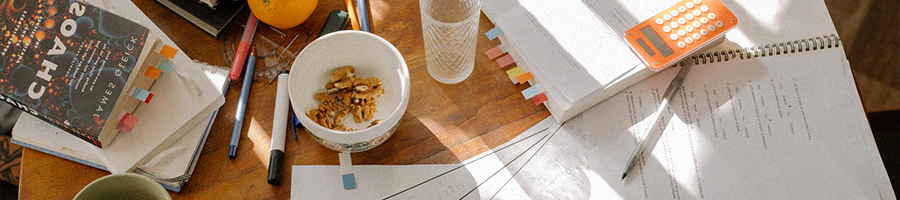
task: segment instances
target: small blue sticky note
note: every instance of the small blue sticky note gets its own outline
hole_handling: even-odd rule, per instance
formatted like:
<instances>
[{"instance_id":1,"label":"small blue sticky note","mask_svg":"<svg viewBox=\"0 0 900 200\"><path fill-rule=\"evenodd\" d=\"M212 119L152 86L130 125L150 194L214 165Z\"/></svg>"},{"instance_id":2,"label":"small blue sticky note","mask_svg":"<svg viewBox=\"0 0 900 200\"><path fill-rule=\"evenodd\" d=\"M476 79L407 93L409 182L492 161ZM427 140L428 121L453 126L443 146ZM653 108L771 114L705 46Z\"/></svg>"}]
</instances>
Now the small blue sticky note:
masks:
<instances>
[{"instance_id":1,"label":"small blue sticky note","mask_svg":"<svg viewBox=\"0 0 900 200\"><path fill-rule=\"evenodd\" d=\"M171 72L172 68L173 68L173 64L170 62L164 60L160 60L157 65L156 68L160 69L163 73L167 73Z\"/></svg>"},{"instance_id":2,"label":"small blue sticky note","mask_svg":"<svg viewBox=\"0 0 900 200\"><path fill-rule=\"evenodd\" d=\"M500 28L498 27L496 27L486 32L485 33L486 36L491 40L493 40L499 36L503 34Z\"/></svg>"},{"instance_id":3,"label":"small blue sticky note","mask_svg":"<svg viewBox=\"0 0 900 200\"><path fill-rule=\"evenodd\" d=\"M356 183L354 174L350 173L352 174L346 174L342 175L343 186L345 190L354 189L356 188Z\"/></svg>"},{"instance_id":4,"label":"small blue sticky note","mask_svg":"<svg viewBox=\"0 0 900 200\"><path fill-rule=\"evenodd\" d=\"M133 97L142 101L145 101L148 97L150 94L150 92L142 89L140 88L135 88L134 92L130 95Z\"/></svg>"},{"instance_id":5,"label":"small blue sticky note","mask_svg":"<svg viewBox=\"0 0 900 200\"><path fill-rule=\"evenodd\" d=\"M525 98L525 99L529 99L535 96L536 95L541 93L541 91L535 86L533 86L529 88L524 90L521 92Z\"/></svg>"}]
</instances>

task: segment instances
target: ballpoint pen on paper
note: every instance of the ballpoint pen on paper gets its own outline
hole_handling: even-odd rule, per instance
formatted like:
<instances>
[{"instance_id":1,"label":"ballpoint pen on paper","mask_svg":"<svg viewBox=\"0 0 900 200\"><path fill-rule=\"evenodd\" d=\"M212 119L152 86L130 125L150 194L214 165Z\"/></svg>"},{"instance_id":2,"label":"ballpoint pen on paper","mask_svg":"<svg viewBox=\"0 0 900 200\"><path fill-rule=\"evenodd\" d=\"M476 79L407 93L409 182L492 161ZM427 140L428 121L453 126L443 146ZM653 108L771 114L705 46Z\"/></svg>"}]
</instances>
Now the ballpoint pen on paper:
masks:
<instances>
[{"instance_id":1,"label":"ballpoint pen on paper","mask_svg":"<svg viewBox=\"0 0 900 200\"><path fill-rule=\"evenodd\" d=\"M256 54L255 48L251 48L251 52L247 59L247 64L246 68L244 72L244 78L239 100L235 114L235 122L233 126L233 131L231 137L229 148L228 157L232 159L236 157L236 153L239 142L242 125L248 101L249 91L250 93L250 87L252 83L254 70L255 70Z\"/></svg>"},{"instance_id":2,"label":"ballpoint pen on paper","mask_svg":"<svg viewBox=\"0 0 900 200\"><path fill-rule=\"evenodd\" d=\"M682 67L667 88L662 98L660 105L650 118L652 121L647 130L644 137L639 144L635 148L630 158L626 164L621 180L625 179L629 171L633 169L643 154L645 148L651 139L651 134L657 133L661 135L664 130L655 131L662 112L669 106L671 100L677 91L682 85L687 74L693 64L692 61L684 61ZM652 148L651 150L647 152L652 152Z\"/></svg>"},{"instance_id":3,"label":"ballpoint pen on paper","mask_svg":"<svg viewBox=\"0 0 900 200\"><path fill-rule=\"evenodd\" d=\"M278 76L278 80L274 110L272 136L271 137L270 153L267 182L272 185L279 185L282 179L282 165L284 153L284 147L286 135L286 129L288 125L293 125L288 123L289 102L288 89L288 84L289 74L283 73Z\"/></svg>"},{"instance_id":4,"label":"ballpoint pen on paper","mask_svg":"<svg viewBox=\"0 0 900 200\"><path fill-rule=\"evenodd\" d=\"M231 70L229 76L231 80L236 80L240 78L243 65L245 64L244 62L247 57L247 54L251 43L252 45L252 40L257 28L258 22L257 18L251 13L248 19L247 23L240 42L238 48L236 49L235 56L233 61Z\"/></svg>"}]
</instances>

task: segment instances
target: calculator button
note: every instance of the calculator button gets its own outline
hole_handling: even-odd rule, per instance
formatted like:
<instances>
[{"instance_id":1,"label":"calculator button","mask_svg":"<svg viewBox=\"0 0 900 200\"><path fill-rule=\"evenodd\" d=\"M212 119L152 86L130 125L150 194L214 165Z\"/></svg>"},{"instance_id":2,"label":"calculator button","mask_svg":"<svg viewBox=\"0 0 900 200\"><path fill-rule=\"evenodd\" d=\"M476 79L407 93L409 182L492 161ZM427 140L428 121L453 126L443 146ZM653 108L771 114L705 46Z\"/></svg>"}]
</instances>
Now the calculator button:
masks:
<instances>
[{"instance_id":1,"label":"calculator button","mask_svg":"<svg viewBox=\"0 0 900 200\"><path fill-rule=\"evenodd\" d=\"M665 26L662 28L664 32L667 32L665 33L671 32L672 28L671 30L671 27L667 26Z\"/></svg>"},{"instance_id":2,"label":"calculator button","mask_svg":"<svg viewBox=\"0 0 900 200\"><path fill-rule=\"evenodd\" d=\"M676 21L680 24L684 24L688 21L684 18L680 18Z\"/></svg>"},{"instance_id":3,"label":"calculator button","mask_svg":"<svg viewBox=\"0 0 900 200\"><path fill-rule=\"evenodd\" d=\"M680 25L676 22L671 22L670 25L671 28L678 28L678 25Z\"/></svg>"},{"instance_id":4,"label":"calculator button","mask_svg":"<svg viewBox=\"0 0 900 200\"><path fill-rule=\"evenodd\" d=\"M700 16L702 14L700 10L693 10L692 13L694 16Z\"/></svg>"},{"instance_id":5,"label":"calculator button","mask_svg":"<svg viewBox=\"0 0 900 200\"><path fill-rule=\"evenodd\" d=\"M699 21L704 24L708 23L709 19L705 17L701 17Z\"/></svg>"},{"instance_id":6,"label":"calculator button","mask_svg":"<svg viewBox=\"0 0 900 200\"><path fill-rule=\"evenodd\" d=\"M685 42L683 42L679 41L677 44L678 47L681 48L685 48L686 45Z\"/></svg>"},{"instance_id":7,"label":"calculator button","mask_svg":"<svg viewBox=\"0 0 900 200\"><path fill-rule=\"evenodd\" d=\"M684 30L688 32L692 32L694 28L693 26L686 26L685 25Z\"/></svg>"},{"instance_id":8,"label":"calculator button","mask_svg":"<svg viewBox=\"0 0 900 200\"><path fill-rule=\"evenodd\" d=\"M716 27L722 27L723 26L723 22L719 21L716 21L715 24Z\"/></svg>"},{"instance_id":9,"label":"calculator button","mask_svg":"<svg viewBox=\"0 0 900 200\"><path fill-rule=\"evenodd\" d=\"M660 18L656 18L655 23L659 25L660 25L664 24L664 20Z\"/></svg>"},{"instance_id":10,"label":"calculator button","mask_svg":"<svg viewBox=\"0 0 900 200\"><path fill-rule=\"evenodd\" d=\"M712 20L716 19L716 15L714 13L710 13L707 15L707 19L708 18Z\"/></svg>"},{"instance_id":11,"label":"calculator button","mask_svg":"<svg viewBox=\"0 0 900 200\"><path fill-rule=\"evenodd\" d=\"M688 9L684 6L679 6L678 9L679 12L686 12L687 10Z\"/></svg>"},{"instance_id":12,"label":"calculator button","mask_svg":"<svg viewBox=\"0 0 900 200\"><path fill-rule=\"evenodd\" d=\"M688 37L689 38L685 38L684 42L687 44L692 44L694 40L692 38Z\"/></svg>"},{"instance_id":13,"label":"calculator button","mask_svg":"<svg viewBox=\"0 0 900 200\"><path fill-rule=\"evenodd\" d=\"M666 15L663 15L663 19L667 21L672 19L672 16L668 14L664 14Z\"/></svg>"},{"instance_id":14,"label":"calculator button","mask_svg":"<svg viewBox=\"0 0 900 200\"><path fill-rule=\"evenodd\" d=\"M693 27L695 28L699 28L701 26L701 22L698 21L694 21L692 24Z\"/></svg>"},{"instance_id":15,"label":"calculator button","mask_svg":"<svg viewBox=\"0 0 900 200\"><path fill-rule=\"evenodd\" d=\"M687 14L683 17L687 20L692 20L694 19L694 15L690 14Z\"/></svg>"},{"instance_id":16,"label":"calculator button","mask_svg":"<svg viewBox=\"0 0 900 200\"><path fill-rule=\"evenodd\" d=\"M679 15L679 12L675 10L671 10L673 11L670 11L670 15L674 17L675 17Z\"/></svg>"},{"instance_id":17,"label":"calculator button","mask_svg":"<svg viewBox=\"0 0 900 200\"><path fill-rule=\"evenodd\" d=\"M707 30L711 31L715 31L716 29L716 27L712 25L709 25L707 28Z\"/></svg>"},{"instance_id":18,"label":"calculator button","mask_svg":"<svg viewBox=\"0 0 900 200\"><path fill-rule=\"evenodd\" d=\"M678 36L684 36L686 35L686 31L684 30L678 30L677 32Z\"/></svg>"},{"instance_id":19,"label":"calculator button","mask_svg":"<svg viewBox=\"0 0 900 200\"><path fill-rule=\"evenodd\" d=\"M687 2L686 4L685 2L685 7L689 9L694 7L695 4L691 2Z\"/></svg>"},{"instance_id":20,"label":"calculator button","mask_svg":"<svg viewBox=\"0 0 900 200\"><path fill-rule=\"evenodd\" d=\"M703 12L707 12L709 9L709 7L705 5L701 5L703 6L700 6L700 10Z\"/></svg>"},{"instance_id":21,"label":"calculator button","mask_svg":"<svg viewBox=\"0 0 900 200\"><path fill-rule=\"evenodd\" d=\"M699 32L701 36L702 35L704 36L708 35L709 32L705 29L701 29Z\"/></svg>"},{"instance_id":22,"label":"calculator button","mask_svg":"<svg viewBox=\"0 0 900 200\"><path fill-rule=\"evenodd\" d=\"M678 38L678 35L673 33L673 34L670 35L670 39L674 41L678 40L679 36Z\"/></svg>"},{"instance_id":23,"label":"calculator button","mask_svg":"<svg viewBox=\"0 0 900 200\"><path fill-rule=\"evenodd\" d=\"M694 33L692 36L692 38L696 40L700 39L701 35L698 33ZM701 31L702 33L702 30Z\"/></svg>"},{"instance_id":24,"label":"calculator button","mask_svg":"<svg viewBox=\"0 0 900 200\"><path fill-rule=\"evenodd\" d=\"M693 3L696 4L701 4L701 0L693 0Z\"/></svg>"}]
</instances>

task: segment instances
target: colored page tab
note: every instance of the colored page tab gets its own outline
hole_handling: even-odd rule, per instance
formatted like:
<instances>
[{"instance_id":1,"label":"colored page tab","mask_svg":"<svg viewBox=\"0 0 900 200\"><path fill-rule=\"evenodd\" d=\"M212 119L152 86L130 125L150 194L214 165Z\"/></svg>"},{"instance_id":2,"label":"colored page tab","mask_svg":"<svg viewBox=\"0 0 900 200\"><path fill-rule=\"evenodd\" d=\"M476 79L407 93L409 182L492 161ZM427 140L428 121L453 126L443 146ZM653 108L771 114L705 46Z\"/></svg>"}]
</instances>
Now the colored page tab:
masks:
<instances>
[{"instance_id":1,"label":"colored page tab","mask_svg":"<svg viewBox=\"0 0 900 200\"><path fill-rule=\"evenodd\" d=\"M126 112L120 120L121 123L119 124L123 124L126 126L131 127L133 128L136 124L138 121L139 120L129 113Z\"/></svg>"},{"instance_id":2,"label":"colored page tab","mask_svg":"<svg viewBox=\"0 0 900 200\"><path fill-rule=\"evenodd\" d=\"M518 66L506 71L507 75L511 78L515 78L525 73L527 73L519 66Z\"/></svg>"},{"instance_id":3,"label":"colored page tab","mask_svg":"<svg viewBox=\"0 0 900 200\"><path fill-rule=\"evenodd\" d=\"M501 57L496 60L496 61L501 69L511 64L515 63L515 62L512 57L508 54L506 55Z\"/></svg>"},{"instance_id":4,"label":"colored page tab","mask_svg":"<svg viewBox=\"0 0 900 200\"><path fill-rule=\"evenodd\" d=\"M133 97L142 101L146 103L149 103L153 96L153 94L146 90L139 88L135 88L134 92L130 95Z\"/></svg>"},{"instance_id":5,"label":"colored page tab","mask_svg":"<svg viewBox=\"0 0 900 200\"><path fill-rule=\"evenodd\" d=\"M520 84L524 83L532 79L533 77L533 75L529 72L525 72L525 73L518 76L516 78Z\"/></svg>"},{"instance_id":6,"label":"colored page tab","mask_svg":"<svg viewBox=\"0 0 900 200\"><path fill-rule=\"evenodd\" d=\"M339 154L339 159L343 185L345 190L352 189L356 189L356 183L355 176L352 169L352 160L349 152L343 152Z\"/></svg>"},{"instance_id":7,"label":"colored page tab","mask_svg":"<svg viewBox=\"0 0 900 200\"><path fill-rule=\"evenodd\" d=\"M173 65L172 63L164 60L160 60L157 64L156 68L157 68L163 72L164 73L168 73L172 71Z\"/></svg>"},{"instance_id":8,"label":"colored page tab","mask_svg":"<svg viewBox=\"0 0 900 200\"><path fill-rule=\"evenodd\" d=\"M541 93L531 98L535 105L538 105L548 100L545 94L543 93Z\"/></svg>"},{"instance_id":9,"label":"colored page tab","mask_svg":"<svg viewBox=\"0 0 900 200\"><path fill-rule=\"evenodd\" d=\"M486 36L491 40L493 40L499 36L502 35L502 32L500 28L498 27L496 27L486 32L485 33Z\"/></svg>"},{"instance_id":10,"label":"colored page tab","mask_svg":"<svg viewBox=\"0 0 900 200\"><path fill-rule=\"evenodd\" d=\"M530 99L535 96L541 93L542 93L536 86L532 86L532 87L526 89L522 91L521 92L525 99Z\"/></svg>"},{"instance_id":11,"label":"colored page tab","mask_svg":"<svg viewBox=\"0 0 900 200\"><path fill-rule=\"evenodd\" d=\"M502 44L489 50L484 53L488 56L489 60L493 60L507 52L504 49Z\"/></svg>"},{"instance_id":12,"label":"colored page tab","mask_svg":"<svg viewBox=\"0 0 900 200\"><path fill-rule=\"evenodd\" d=\"M162 49L160 50L160 54L167 57L171 59L174 59L175 55L177 54L178 50L172 47L167 45L163 45Z\"/></svg>"},{"instance_id":13,"label":"colored page tab","mask_svg":"<svg viewBox=\"0 0 900 200\"><path fill-rule=\"evenodd\" d=\"M117 126L117 130L119 130L123 132L130 133L133 129L133 127L126 126L124 123L119 123Z\"/></svg>"},{"instance_id":14,"label":"colored page tab","mask_svg":"<svg viewBox=\"0 0 900 200\"><path fill-rule=\"evenodd\" d=\"M143 75L154 79L158 79L162 72L161 70L152 66L148 66Z\"/></svg>"}]
</instances>

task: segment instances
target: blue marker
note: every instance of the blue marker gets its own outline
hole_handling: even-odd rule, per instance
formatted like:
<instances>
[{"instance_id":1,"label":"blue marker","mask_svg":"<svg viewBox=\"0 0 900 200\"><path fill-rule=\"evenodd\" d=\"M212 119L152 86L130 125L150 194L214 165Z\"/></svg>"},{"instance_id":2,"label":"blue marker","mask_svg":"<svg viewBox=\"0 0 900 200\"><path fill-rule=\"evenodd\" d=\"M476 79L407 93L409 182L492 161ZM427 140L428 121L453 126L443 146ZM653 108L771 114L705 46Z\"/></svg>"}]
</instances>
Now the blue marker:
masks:
<instances>
[{"instance_id":1,"label":"blue marker","mask_svg":"<svg viewBox=\"0 0 900 200\"><path fill-rule=\"evenodd\" d=\"M247 59L245 70L243 83L241 91L240 97L235 115L235 121L229 147L228 157L232 159L236 158L236 152L238 147L242 125L247 104L250 90L252 82L253 75L255 68L256 54L255 47L251 47L251 52Z\"/></svg>"}]
</instances>

